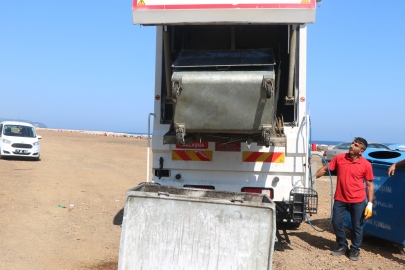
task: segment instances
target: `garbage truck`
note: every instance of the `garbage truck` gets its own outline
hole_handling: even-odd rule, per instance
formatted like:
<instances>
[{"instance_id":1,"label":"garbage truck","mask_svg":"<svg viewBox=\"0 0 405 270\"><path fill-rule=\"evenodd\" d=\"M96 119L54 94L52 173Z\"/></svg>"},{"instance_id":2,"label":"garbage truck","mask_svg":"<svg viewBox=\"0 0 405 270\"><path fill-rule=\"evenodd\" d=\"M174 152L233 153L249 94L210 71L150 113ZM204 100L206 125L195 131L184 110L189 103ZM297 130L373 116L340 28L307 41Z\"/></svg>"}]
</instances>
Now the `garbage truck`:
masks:
<instances>
[{"instance_id":1,"label":"garbage truck","mask_svg":"<svg viewBox=\"0 0 405 270\"><path fill-rule=\"evenodd\" d=\"M318 197L315 183L310 176L309 143L310 124L306 100L307 24L315 22L316 0L133 0L132 12L134 24L156 27L155 87L154 96L153 128L151 182L153 186L132 189L127 193L120 247L120 269L128 268L130 258L128 249L145 252L134 243L159 243L151 238L131 237L130 230L136 231L143 230L146 225L138 224L136 220L155 220L161 224L154 231L165 228L165 221L171 224L177 219L163 211L160 203L147 204L157 196L167 199L174 195L185 199L190 190L199 191L214 197L216 201L226 198L217 194L229 194L233 203L251 207L246 199L248 194L261 197L253 201L270 202L273 206L274 220L270 218L268 226L275 231L275 220L297 226L304 221L306 213L317 213ZM256 261L238 265L234 267L223 262L222 269L272 269L270 264L260 268L265 260ZM183 228L189 208L173 204L171 208L164 208L170 212L180 207L182 215L178 226L170 225L174 228ZM146 213L155 212L166 219L137 217L142 210ZM218 265L214 267L208 260L201 259L201 269L221 269ZM187 269L187 263L180 264L177 256L175 267L162 269ZM224 223L213 223L209 226L228 228L232 218ZM185 248L186 244L173 249L173 255ZM150 266L150 259L148 265L144 265L138 269L161 269ZM208 251L200 254L200 258L214 256ZM161 236L165 239L174 232L166 231ZM274 234L269 233L271 239L265 244L274 243ZM148 189L153 190L155 197L145 194ZM259 231L261 224L251 225ZM192 197L193 202L199 201L200 197ZM234 210L242 217L243 210ZM246 232L240 231L237 235L242 236ZM212 245L207 250L216 250ZM207 203L206 199L199 202Z\"/></svg>"}]
</instances>

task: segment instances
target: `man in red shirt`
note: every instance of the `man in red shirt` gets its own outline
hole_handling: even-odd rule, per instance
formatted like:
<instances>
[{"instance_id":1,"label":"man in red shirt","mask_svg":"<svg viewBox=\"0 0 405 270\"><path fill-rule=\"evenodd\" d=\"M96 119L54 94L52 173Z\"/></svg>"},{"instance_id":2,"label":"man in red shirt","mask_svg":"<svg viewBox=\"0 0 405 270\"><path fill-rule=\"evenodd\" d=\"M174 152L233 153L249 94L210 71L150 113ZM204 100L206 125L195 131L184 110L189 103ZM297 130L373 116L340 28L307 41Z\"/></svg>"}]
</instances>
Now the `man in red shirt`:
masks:
<instances>
[{"instance_id":1,"label":"man in red shirt","mask_svg":"<svg viewBox=\"0 0 405 270\"><path fill-rule=\"evenodd\" d=\"M372 216L372 205L374 193L374 186L372 181L374 178L371 165L361 154L366 150L368 143L364 138L356 137L350 146L349 153L339 154L328 164L330 170L337 170L337 185L334 198L335 200L333 208L333 224L336 236L336 240L339 245L337 249L331 252L332 255L339 256L345 254L348 250L348 245L344 228L344 222L348 212L350 212L353 227L351 240L352 244L350 248L349 258L356 261L359 259L359 248L361 244L363 236L363 220ZM317 171L316 178L319 178L327 172L327 166L324 166ZM365 189L363 178L366 182L367 190L367 200Z\"/></svg>"}]
</instances>

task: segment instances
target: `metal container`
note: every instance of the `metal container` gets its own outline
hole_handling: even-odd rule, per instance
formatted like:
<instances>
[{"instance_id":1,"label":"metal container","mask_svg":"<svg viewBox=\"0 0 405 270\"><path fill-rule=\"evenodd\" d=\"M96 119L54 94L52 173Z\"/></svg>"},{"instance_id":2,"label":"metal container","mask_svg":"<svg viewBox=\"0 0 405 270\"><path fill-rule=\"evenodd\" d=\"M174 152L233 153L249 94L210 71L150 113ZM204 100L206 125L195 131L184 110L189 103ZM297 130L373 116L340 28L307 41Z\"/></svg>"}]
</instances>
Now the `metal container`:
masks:
<instances>
[{"instance_id":1,"label":"metal container","mask_svg":"<svg viewBox=\"0 0 405 270\"><path fill-rule=\"evenodd\" d=\"M187 132L231 132L236 133L261 132L264 126L273 126L275 116L274 112L275 74L274 69L275 61L272 49L258 50L212 51L181 51L173 65L174 70L172 80L174 86L173 97L175 99L174 122L175 127L183 125Z\"/></svg>"},{"instance_id":2,"label":"metal container","mask_svg":"<svg viewBox=\"0 0 405 270\"><path fill-rule=\"evenodd\" d=\"M275 212L275 205L267 195L246 193L217 191L143 184L127 191L122 228L119 256L119 269L177 269L264 269L272 269L272 260L274 247L276 223Z\"/></svg>"},{"instance_id":3,"label":"metal container","mask_svg":"<svg viewBox=\"0 0 405 270\"><path fill-rule=\"evenodd\" d=\"M374 189L373 212L372 216L364 221L365 222L363 232L370 235L394 242L401 245L405 245L405 168L399 167L395 169L395 175L388 177L388 170L391 165L405 158L405 152L373 150L365 152L363 156L372 163L374 178ZM352 229L350 214L346 217L345 226Z\"/></svg>"}]
</instances>

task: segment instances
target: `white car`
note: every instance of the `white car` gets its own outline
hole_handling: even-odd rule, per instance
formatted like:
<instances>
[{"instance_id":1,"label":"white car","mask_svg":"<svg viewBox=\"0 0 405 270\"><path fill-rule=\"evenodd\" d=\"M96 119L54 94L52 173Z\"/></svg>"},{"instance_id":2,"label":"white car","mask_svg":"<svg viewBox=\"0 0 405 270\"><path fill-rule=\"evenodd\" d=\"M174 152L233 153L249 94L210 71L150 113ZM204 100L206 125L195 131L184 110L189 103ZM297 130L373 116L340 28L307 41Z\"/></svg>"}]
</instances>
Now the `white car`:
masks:
<instances>
[{"instance_id":1,"label":"white car","mask_svg":"<svg viewBox=\"0 0 405 270\"><path fill-rule=\"evenodd\" d=\"M37 135L34 128L31 124L22 122L9 121L5 121L0 123L0 148L1 158L10 157L27 157L32 158L35 160L39 160L40 156L40 150L39 139L42 137Z\"/></svg>"}]
</instances>

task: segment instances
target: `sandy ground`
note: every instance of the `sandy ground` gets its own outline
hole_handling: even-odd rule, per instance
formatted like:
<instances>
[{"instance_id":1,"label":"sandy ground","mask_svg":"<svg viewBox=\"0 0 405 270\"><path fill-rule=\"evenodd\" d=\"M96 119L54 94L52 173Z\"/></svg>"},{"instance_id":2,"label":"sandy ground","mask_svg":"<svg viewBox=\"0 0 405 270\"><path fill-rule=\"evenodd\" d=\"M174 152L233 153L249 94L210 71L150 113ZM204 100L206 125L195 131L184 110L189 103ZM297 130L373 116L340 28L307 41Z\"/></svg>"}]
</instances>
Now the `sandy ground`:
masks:
<instances>
[{"instance_id":1,"label":"sandy ground","mask_svg":"<svg viewBox=\"0 0 405 270\"><path fill-rule=\"evenodd\" d=\"M121 217L126 190L135 186L146 179L146 140L127 138L95 136L77 133L49 131L38 131L41 136L41 161L30 161L18 159L0 160L0 269L117 269ZM353 262L344 256L336 258L330 255L330 249L335 247L333 229L320 233L312 229L309 224L304 223L297 229L277 229L281 236L274 254L273 269L405 269L405 259L391 243L365 235L359 262ZM322 177L317 184L319 195L319 213L310 218L317 228L325 228L329 222L330 208L330 182L328 177Z\"/></svg>"}]
</instances>

